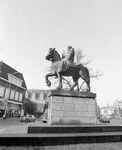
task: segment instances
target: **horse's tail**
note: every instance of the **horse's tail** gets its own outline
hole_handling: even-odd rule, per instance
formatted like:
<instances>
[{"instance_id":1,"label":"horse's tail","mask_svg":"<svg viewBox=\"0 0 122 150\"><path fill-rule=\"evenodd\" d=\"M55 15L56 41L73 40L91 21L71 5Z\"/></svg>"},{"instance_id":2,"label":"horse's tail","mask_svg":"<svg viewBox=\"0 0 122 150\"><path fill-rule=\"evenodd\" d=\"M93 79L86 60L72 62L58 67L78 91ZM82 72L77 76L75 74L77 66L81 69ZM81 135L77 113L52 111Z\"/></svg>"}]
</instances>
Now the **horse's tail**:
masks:
<instances>
[{"instance_id":1,"label":"horse's tail","mask_svg":"<svg viewBox=\"0 0 122 150\"><path fill-rule=\"evenodd\" d=\"M84 73L85 77L85 80L88 85L90 84L90 77L89 70L85 67L84 66L85 75Z\"/></svg>"},{"instance_id":2,"label":"horse's tail","mask_svg":"<svg viewBox=\"0 0 122 150\"><path fill-rule=\"evenodd\" d=\"M88 87L88 93L91 89L90 88L90 76L89 71L86 67L82 66L79 73L81 77L86 83Z\"/></svg>"}]
</instances>

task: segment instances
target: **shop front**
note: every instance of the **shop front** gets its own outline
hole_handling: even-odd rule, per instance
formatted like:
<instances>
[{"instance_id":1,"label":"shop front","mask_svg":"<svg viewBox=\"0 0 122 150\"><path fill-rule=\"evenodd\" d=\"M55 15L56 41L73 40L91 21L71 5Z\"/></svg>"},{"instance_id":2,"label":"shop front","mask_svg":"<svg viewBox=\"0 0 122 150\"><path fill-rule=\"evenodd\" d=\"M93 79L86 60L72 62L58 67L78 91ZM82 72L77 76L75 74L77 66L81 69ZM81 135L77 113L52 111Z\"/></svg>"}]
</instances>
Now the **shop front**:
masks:
<instances>
[{"instance_id":1,"label":"shop front","mask_svg":"<svg viewBox=\"0 0 122 150\"><path fill-rule=\"evenodd\" d=\"M2 101L0 101L0 118L3 116L5 109L4 105Z\"/></svg>"},{"instance_id":2,"label":"shop front","mask_svg":"<svg viewBox=\"0 0 122 150\"><path fill-rule=\"evenodd\" d=\"M3 117L3 115L5 111L6 108L7 113L7 117L13 118L20 117L21 110L22 106L22 103L8 101L7 104L7 106L5 106L5 105L1 100L0 103L0 117Z\"/></svg>"},{"instance_id":3,"label":"shop front","mask_svg":"<svg viewBox=\"0 0 122 150\"><path fill-rule=\"evenodd\" d=\"M13 118L17 117L20 117L21 110L22 104L17 104L9 102L8 103L8 113L9 117L15 117Z\"/></svg>"}]
</instances>

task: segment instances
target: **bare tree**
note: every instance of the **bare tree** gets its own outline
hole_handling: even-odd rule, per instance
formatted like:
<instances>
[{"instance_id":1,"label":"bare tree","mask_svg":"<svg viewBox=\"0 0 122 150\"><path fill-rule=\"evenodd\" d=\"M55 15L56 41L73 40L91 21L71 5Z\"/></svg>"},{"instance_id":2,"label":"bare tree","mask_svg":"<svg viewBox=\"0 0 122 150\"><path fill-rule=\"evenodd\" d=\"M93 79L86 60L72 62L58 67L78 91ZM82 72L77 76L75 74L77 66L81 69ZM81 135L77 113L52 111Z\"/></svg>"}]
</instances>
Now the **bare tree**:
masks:
<instances>
[{"instance_id":1,"label":"bare tree","mask_svg":"<svg viewBox=\"0 0 122 150\"><path fill-rule=\"evenodd\" d=\"M84 60L87 56L83 54L82 50L79 48L75 50L75 61L76 63L80 63L84 65L86 67L87 67L90 73L90 78L93 79L97 79L97 80L101 78L103 75L104 74L100 71L98 70L96 71L92 71L94 70L89 67L89 66L91 62L92 61L94 60L85 60L87 61ZM66 85L71 86L71 79L70 79L67 77L63 77L63 83ZM84 85L85 83L81 78L79 81L79 89L82 91L86 90L85 89ZM63 55L66 55L66 53L67 52L63 51Z\"/></svg>"}]
</instances>

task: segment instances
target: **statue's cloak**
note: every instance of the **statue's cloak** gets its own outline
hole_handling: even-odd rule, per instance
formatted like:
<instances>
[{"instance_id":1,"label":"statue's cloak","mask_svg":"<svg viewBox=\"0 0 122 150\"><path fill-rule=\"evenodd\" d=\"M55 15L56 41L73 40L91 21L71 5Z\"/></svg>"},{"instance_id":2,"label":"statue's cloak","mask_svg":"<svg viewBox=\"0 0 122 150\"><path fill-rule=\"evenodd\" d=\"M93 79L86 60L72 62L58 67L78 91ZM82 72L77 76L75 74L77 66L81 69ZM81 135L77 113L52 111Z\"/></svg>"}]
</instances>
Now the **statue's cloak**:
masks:
<instances>
[{"instance_id":1,"label":"statue's cloak","mask_svg":"<svg viewBox=\"0 0 122 150\"><path fill-rule=\"evenodd\" d=\"M69 67L78 68L79 68L83 65L80 63L74 63L73 61L73 63L66 59L61 59L63 60L52 63L51 69L52 73L56 73L56 72L60 73L61 72L65 72Z\"/></svg>"}]
</instances>

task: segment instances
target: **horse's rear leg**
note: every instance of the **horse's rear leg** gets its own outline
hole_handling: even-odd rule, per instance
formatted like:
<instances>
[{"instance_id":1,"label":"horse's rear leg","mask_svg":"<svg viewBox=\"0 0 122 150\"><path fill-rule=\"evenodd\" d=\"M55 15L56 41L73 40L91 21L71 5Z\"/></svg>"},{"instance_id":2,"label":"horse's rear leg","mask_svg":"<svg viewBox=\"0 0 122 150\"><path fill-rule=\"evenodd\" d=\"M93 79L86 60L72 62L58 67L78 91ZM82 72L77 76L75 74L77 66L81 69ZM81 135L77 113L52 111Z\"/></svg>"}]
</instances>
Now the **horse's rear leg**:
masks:
<instances>
[{"instance_id":1,"label":"horse's rear leg","mask_svg":"<svg viewBox=\"0 0 122 150\"><path fill-rule=\"evenodd\" d=\"M87 92L90 92L91 91L90 84L87 84L88 90L87 88Z\"/></svg>"},{"instance_id":2,"label":"horse's rear leg","mask_svg":"<svg viewBox=\"0 0 122 150\"><path fill-rule=\"evenodd\" d=\"M79 72L79 74L81 77L85 82L87 86L87 92L90 92L90 78L88 70L87 69L87 73L85 67L83 70L82 68Z\"/></svg>"}]
</instances>

